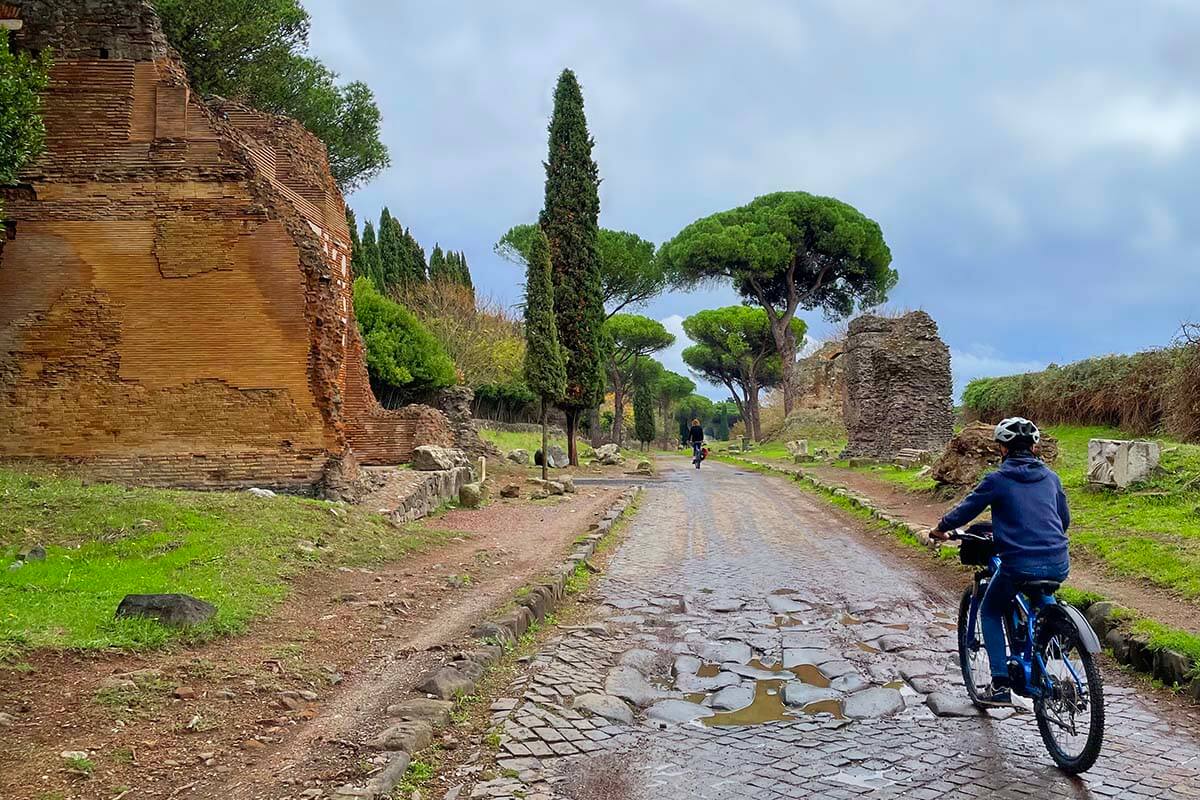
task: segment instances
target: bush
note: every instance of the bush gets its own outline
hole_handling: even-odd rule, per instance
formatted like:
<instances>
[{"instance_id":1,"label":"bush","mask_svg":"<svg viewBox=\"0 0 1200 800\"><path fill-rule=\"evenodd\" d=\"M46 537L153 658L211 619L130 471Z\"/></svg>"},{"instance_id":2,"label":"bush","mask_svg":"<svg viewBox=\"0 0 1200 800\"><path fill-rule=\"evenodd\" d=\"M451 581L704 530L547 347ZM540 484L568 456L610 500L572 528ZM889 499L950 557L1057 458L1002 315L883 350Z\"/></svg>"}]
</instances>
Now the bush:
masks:
<instances>
[{"instance_id":1,"label":"bush","mask_svg":"<svg viewBox=\"0 0 1200 800\"><path fill-rule=\"evenodd\" d=\"M502 304L488 298L478 297L470 287L445 279L416 283L400 289L394 297L416 316L449 354L462 377L462 382L479 391L482 386L515 386L523 384L523 366L526 346L521 323L509 314Z\"/></svg>"},{"instance_id":2,"label":"bush","mask_svg":"<svg viewBox=\"0 0 1200 800\"><path fill-rule=\"evenodd\" d=\"M1186 440L1196 440L1200 435L1200 404L1196 399L1200 383L1200 347L1194 344L1128 355L1113 355L1084 360L1061 367L1053 365L1044 371L1012 376L976 379L968 384L963 395L963 405L970 416L990 421L1016 415L1028 417L1042 424L1067 423L1118 427L1137 435L1165 432Z\"/></svg>"},{"instance_id":3,"label":"bush","mask_svg":"<svg viewBox=\"0 0 1200 800\"><path fill-rule=\"evenodd\" d=\"M361 278L354 282L354 308L365 345L367 368L376 394L385 406L394 407L416 396L454 384L456 380L455 365L439 343L406 308L380 294L368 279Z\"/></svg>"}]
</instances>

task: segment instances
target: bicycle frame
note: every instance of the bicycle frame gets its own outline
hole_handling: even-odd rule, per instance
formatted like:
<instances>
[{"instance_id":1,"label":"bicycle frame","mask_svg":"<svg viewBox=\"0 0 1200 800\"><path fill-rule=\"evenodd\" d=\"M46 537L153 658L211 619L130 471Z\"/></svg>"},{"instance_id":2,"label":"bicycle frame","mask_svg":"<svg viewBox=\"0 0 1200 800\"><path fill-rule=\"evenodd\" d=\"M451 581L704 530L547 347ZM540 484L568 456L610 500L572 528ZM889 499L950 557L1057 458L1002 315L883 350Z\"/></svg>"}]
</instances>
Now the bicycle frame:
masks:
<instances>
[{"instance_id":1,"label":"bicycle frame","mask_svg":"<svg viewBox=\"0 0 1200 800\"><path fill-rule=\"evenodd\" d=\"M1035 604L1026 594L1018 592L1014 600L1014 607L1010 610L1011 631L1024 630L1024 641L1018 650L1006 627L1005 634L1010 661L1015 660L1021 669L1021 686L1014 680L1011 689L1019 694L1035 699L1043 698L1054 687L1044 680L1047 673L1046 666L1040 653L1035 650L1035 633L1038 619L1046 608L1057 605L1054 595L1041 595ZM989 568L976 573L971 602L967 635L969 641L976 641L975 625L986 588L992 578L1001 568L1001 559L993 557ZM1063 660L1080 693L1084 693L1084 685L1070 660Z\"/></svg>"}]
</instances>

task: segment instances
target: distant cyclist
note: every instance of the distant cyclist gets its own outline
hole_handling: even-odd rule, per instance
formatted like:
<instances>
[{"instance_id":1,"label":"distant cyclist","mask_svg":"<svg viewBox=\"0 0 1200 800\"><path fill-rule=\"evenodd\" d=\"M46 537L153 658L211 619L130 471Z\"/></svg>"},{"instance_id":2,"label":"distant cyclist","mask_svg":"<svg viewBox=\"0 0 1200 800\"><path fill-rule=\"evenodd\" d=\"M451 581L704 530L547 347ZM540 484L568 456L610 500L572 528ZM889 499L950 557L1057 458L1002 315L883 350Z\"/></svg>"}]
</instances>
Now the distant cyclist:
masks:
<instances>
[{"instance_id":1,"label":"distant cyclist","mask_svg":"<svg viewBox=\"0 0 1200 800\"><path fill-rule=\"evenodd\" d=\"M980 610L981 624L992 675L991 686L983 700L994 705L1009 704L1011 699L1003 618L1011 607L1021 582L1032 580L1065 581L1069 571L1068 542L1066 534L1071 518L1060 479L1034 452L1041 434L1032 422L1019 416L1002 420L993 432L1003 461L998 470L985 476L973 492L942 518L930 536L935 539L946 539L949 532L966 525L986 508L991 507L994 542L1003 566L988 585Z\"/></svg>"},{"instance_id":2,"label":"distant cyclist","mask_svg":"<svg viewBox=\"0 0 1200 800\"><path fill-rule=\"evenodd\" d=\"M691 444L693 449L693 462L697 470L699 469L704 456L703 449L705 436L703 428L700 423L699 419L692 419L688 439Z\"/></svg>"}]
</instances>

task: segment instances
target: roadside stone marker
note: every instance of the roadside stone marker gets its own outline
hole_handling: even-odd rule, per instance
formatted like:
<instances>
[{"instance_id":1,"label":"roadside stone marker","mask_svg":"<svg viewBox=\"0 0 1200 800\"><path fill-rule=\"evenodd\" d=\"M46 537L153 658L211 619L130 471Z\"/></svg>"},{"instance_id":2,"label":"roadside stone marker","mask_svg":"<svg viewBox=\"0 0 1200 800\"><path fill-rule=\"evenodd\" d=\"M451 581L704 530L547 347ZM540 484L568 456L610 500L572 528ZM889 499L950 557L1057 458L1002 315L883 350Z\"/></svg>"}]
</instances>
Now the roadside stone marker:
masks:
<instances>
[{"instance_id":1,"label":"roadside stone marker","mask_svg":"<svg viewBox=\"0 0 1200 800\"><path fill-rule=\"evenodd\" d=\"M1087 480L1091 483L1123 489L1131 485L1147 480L1160 463L1161 449L1157 442L1135 440L1089 439Z\"/></svg>"}]
</instances>

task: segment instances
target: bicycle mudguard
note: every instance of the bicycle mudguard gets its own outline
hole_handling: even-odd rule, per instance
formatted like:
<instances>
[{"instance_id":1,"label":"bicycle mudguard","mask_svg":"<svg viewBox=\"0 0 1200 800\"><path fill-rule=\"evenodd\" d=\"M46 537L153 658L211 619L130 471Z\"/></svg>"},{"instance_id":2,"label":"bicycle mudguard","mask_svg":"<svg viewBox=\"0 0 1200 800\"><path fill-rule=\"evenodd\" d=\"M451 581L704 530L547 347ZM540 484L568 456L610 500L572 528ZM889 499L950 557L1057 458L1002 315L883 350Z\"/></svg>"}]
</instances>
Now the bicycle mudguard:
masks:
<instances>
[{"instance_id":1,"label":"bicycle mudguard","mask_svg":"<svg viewBox=\"0 0 1200 800\"><path fill-rule=\"evenodd\" d=\"M1069 621L1077 630L1081 644L1088 653L1095 654L1101 652L1101 644L1096 634L1084 616L1079 610L1064 602L1059 602L1044 609L1042 613L1054 613L1055 609L1063 613Z\"/></svg>"}]
</instances>

